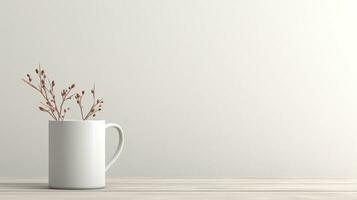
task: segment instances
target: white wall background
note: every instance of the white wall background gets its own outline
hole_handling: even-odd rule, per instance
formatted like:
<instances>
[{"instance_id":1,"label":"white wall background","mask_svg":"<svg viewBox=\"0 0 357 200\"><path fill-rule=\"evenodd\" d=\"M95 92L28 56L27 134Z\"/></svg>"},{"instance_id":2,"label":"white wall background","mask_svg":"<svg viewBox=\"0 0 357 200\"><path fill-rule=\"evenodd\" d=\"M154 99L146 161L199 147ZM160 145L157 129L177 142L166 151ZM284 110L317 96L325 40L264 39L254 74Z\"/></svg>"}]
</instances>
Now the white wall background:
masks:
<instances>
[{"instance_id":1,"label":"white wall background","mask_svg":"<svg viewBox=\"0 0 357 200\"><path fill-rule=\"evenodd\" d=\"M57 82L68 83L75 81L80 88L90 88L95 81L98 93L105 98L105 109L98 118L120 123L126 131L126 146L121 158L108 175L123 176L224 176L239 177L262 176L357 176L357 25L357 5L356 1L326 0L252 0L248 1L222 0L136 0L102 1L96 0L54 1L36 0L32 1L4 0L0 2L0 87L1 95L0 112L0 176L21 177L47 176L47 124L48 116L36 110L40 97L19 80L40 62ZM111 131L108 137L108 157L114 148L115 134Z\"/></svg>"}]
</instances>

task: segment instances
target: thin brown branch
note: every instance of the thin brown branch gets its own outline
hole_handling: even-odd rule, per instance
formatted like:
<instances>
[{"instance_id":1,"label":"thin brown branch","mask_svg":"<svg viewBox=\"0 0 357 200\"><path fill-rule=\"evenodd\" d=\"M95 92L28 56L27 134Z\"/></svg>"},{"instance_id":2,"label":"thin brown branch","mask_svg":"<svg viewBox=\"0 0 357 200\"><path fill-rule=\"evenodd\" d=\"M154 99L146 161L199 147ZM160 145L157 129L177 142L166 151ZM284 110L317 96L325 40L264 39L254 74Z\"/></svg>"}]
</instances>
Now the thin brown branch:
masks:
<instances>
[{"instance_id":1,"label":"thin brown branch","mask_svg":"<svg viewBox=\"0 0 357 200\"><path fill-rule=\"evenodd\" d=\"M93 89L91 90L92 96L93 101L91 107L85 115L83 103L84 90L80 93L72 93L75 86L74 83L67 88L61 91L61 96L60 100L58 104L54 89L55 83L52 79L52 82L47 76L44 70L39 66L35 70L38 79L38 83L33 83L31 75L27 74L26 77L21 80L41 94L42 99L43 98L45 102L40 102L41 106L39 108L42 112L47 112L53 119L62 121L65 119L66 115L70 108L65 108L66 102L74 97L76 101L79 106L82 120L86 120L91 117L95 117L97 112L101 111L103 102L102 98L97 100L95 90L95 85L93 85Z\"/></svg>"},{"instance_id":2,"label":"thin brown branch","mask_svg":"<svg viewBox=\"0 0 357 200\"><path fill-rule=\"evenodd\" d=\"M36 85L32 83L31 75L27 74L27 79L22 79L24 82L37 91L38 91L45 101L45 103L41 103L45 108L41 107L41 111L47 112L56 120L64 120L65 115L63 114L64 110L63 108L65 101L69 100L73 95L70 95L71 90L75 87L73 83L70 87L70 90L66 91L66 95L62 96L62 100L60 106L58 106L56 101L56 97L54 93L54 89L55 83L48 78L41 66L37 66L39 67L35 69L38 79L39 82L36 87ZM46 79L48 84L47 86L46 81Z\"/></svg>"},{"instance_id":3,"label":"thin brown branch","mask_svg":"<svg viewBox=\"0 0 357 200\"><path fill-rule=\"evenodd\" d=\"M56 121L57 119L53 112L53 108L46 104L42 102L39 103L44 106L49 110L49 113Z\"/></svg>"},{"instance_id":4,"label":"thin brown branch","mask_svg":"<svg viewBox=\"0 0 357 200\"><path fill-rule=\"evenodd\" d=\"M41 94L45 99L48 105L51 106L50 112L51 112L54 117L55 115L54 111L58 112L57 107L54 100L53 105L51 99L49 98L47 93L48 89L46 86L45 82L46 76L44 71L39 65L39 67L36 72L37 76L38 74L39 84L39 91ZM59 114L57 117L55 117L56 120L61 119Z\"/></svg>"},{"instance_id":5,"label":"thin brown branch","mask_svg":"<svg viewBox=\"0 0 357 200\"><path fill-rule=\"evenodd\" d=\"M93 88L91 91L92 96L93 100L93 102L87 114L85 116L84 113L83 108L82 99L84 95L84 91L82 91L80 95L80 93L77 93L75 97L78 105L79 105L82 119L84 120L88 120L90 116L91 117L95 117L96 116L96 112L101 111L101 108L103 101L102 99L96 99L95 88L95 86L93 86Z\"/></svg>"},{"instance_id":6,"label":"thin brown branch","mask_svg":"<svg viewBox=\"0 0 357 200\"><path fill-rule=\"evenodd\" d=\"M72 90L75 86L75 84L72 84L72 85L68 87L68 91L67 89L64 89L62 95L61 93L62 99L62 101L59 108L60 109L60 113L59 114L62 118L63 121L65 115L63 115L64 110L63 108L65 101L69 100L73 95L73 94L68 97L68 96L71 92Z\"/></svg>"},{"instance_id":7,"label":"thin brown branch","mask_svg":"<svg viewBox=\"0 0 357 200\"><path fill-rule=\"evenodd\" d=\"M34 85L30 82L26 80L23 78L22 79L23 81L33 88L39 92L41 91Z\"/></svg>"}]
</instances>

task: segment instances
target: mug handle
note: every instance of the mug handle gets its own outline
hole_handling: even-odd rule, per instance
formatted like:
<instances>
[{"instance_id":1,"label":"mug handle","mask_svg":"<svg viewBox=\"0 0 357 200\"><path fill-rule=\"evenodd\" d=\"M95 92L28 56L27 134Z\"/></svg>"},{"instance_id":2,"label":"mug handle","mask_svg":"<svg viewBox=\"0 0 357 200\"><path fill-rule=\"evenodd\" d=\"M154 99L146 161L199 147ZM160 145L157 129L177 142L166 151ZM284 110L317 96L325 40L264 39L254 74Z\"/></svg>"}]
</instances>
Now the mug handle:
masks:
<instances>
[{"instance_id":1,"label":"mug handle","mask_svg":"<svg viewBox=\"0 0 357 200\"><path fill-rule=\"evenodd\" d=\"M119 139L119 143L117 147L116 151L114 155L107 165L106 164L105 171L106 171L112 166L119 157L122 151L124 142L124 137L122 128L117 124L113 123L107 123L105 127L106 129L112 127L116 129L118 133Z\"/></svg>"}]
</instances>

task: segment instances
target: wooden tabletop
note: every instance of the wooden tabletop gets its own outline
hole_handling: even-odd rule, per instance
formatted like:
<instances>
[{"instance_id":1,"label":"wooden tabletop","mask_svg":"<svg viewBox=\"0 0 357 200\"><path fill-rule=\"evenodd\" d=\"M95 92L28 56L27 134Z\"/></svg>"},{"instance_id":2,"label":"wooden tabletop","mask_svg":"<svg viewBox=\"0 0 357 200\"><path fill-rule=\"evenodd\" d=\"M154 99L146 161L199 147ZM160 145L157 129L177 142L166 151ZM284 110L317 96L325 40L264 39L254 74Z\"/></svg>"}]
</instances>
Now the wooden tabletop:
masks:
<instances>
[{"instance_id":1,"label":"wooden tabletop","mask_svg":"<svg viewBox=\"0 0 357 200\"><path fill-rule=\"evenodd\" d=\"M171 200L194 199L204 199L211 200L215 199L226 200L234 199L253 200L279 199L283 200L308 199L322 199L326 200L339 199L344 200L357 199L357 179L335 179L285 178L280 178L262 179L258 178L240 179L196 179L190 178L184 179L180 178L176 179L160 178L107 178L107 185L105 189L89 190L59 190L49 189L47 183L47 179L26 179L0 178L0 199L8 200L37 199L35 200L49 199L53 200L62 199L98 199L102 200L109 199L126 199L159 200L167 199Z\"/></svg>"}]
</instances>

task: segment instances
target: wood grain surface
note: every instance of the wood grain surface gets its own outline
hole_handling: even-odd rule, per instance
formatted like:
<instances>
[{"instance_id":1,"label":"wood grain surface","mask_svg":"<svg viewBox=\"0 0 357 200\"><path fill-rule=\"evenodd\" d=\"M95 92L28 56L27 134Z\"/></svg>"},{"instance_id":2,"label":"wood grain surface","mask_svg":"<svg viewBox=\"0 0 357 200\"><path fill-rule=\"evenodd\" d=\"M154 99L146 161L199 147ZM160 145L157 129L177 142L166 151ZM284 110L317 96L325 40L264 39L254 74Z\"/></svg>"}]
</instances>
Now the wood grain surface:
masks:
<instances>
[{"instance_id":1,"label":"wood grain surface","mask_svg":"<svg viewBox=\"0 0 357 200\"><path fill-rule=\"evenodd\" d=\"M274 199L283 199L287 200L302 199L339 199L344 200L357 199L357 179L338 178L321 178L317 179L305 178L280 178L262 179L258 178L240 179L205 179L189 178L185 179L179 178L175 179L163 178L111 178L107 179L107 185L105 189L89 190L59 190L49 189L47 183L47 179L29 179L7 178L0 178L0 199L14 199L18 200L27 199L96 199L144 199L142 200L165 199L175 200L182 199L229 199L259 200Z\"/></svg>"}]
</instances>

